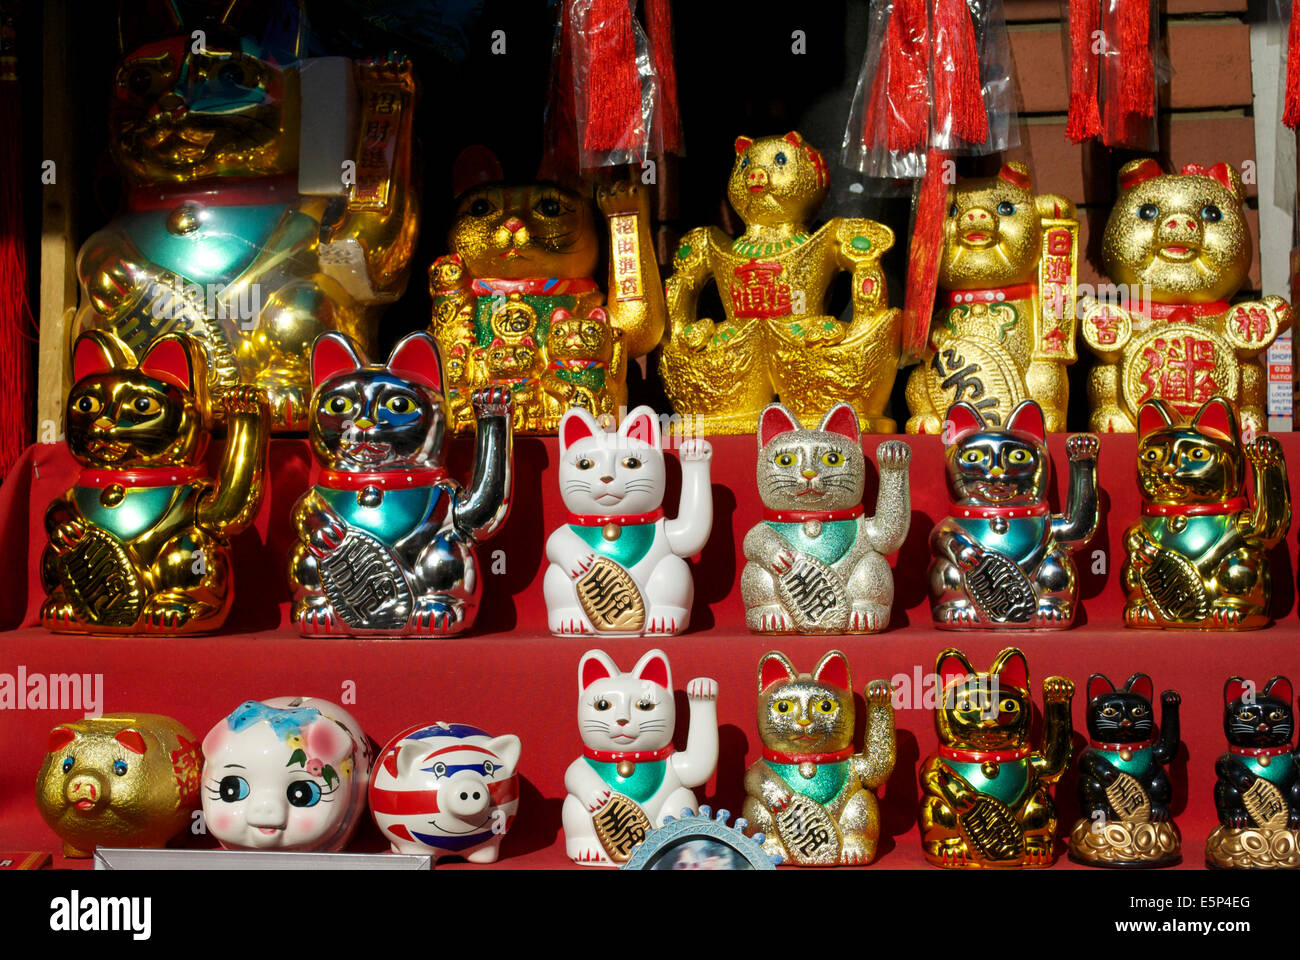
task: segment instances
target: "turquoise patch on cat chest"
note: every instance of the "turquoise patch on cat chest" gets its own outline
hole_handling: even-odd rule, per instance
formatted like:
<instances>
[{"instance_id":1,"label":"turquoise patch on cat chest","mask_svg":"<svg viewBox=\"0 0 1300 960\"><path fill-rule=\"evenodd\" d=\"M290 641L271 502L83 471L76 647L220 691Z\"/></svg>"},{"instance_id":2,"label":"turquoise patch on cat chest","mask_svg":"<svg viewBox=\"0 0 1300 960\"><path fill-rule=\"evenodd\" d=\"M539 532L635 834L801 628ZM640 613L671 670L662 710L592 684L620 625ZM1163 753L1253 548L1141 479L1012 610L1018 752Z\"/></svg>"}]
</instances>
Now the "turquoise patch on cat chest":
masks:
<instances>
[{"instance_id":1,"label":"turquoise patch on cat chest","mask_svg":"<svg viewBox=\"0 0 1300 960\"><path fill-rule=\"evenodd\" d=\"M123 223L127 235L148 261L192 282L200 284L234 281L261 252L288 210L287 204L229 206L204 205L198 226L188 233L174 233L167 228L171 210L150 211L126 216ZM309 236L315 221L303 214L295 214L289 232ZM292 245L291 237L286 239L286 245Z\"/></svg>"},{"instance_id":2,"label":"turquoise patch on cat chest","mask_svg":"<svg viewBox=\"0 0 1300 960\"><path fill-rule=\"evenodd\" d=\"M1152 748L1148 747L1143 749L1133 752L1129 760L1123 760L1118 752L1092 748L1096 753L1118 770L1136 776L1140 776L1146 773L1152 766Z\"/></svg>"},{"instance_id":3,"label":"turquoise patch on cat chest","mask_svg":"<svg viewBox=\"0 0 1300 960\"><path fill-rule=\"evenodd\" d=\"M357 503L358 492L354 490L341 490L317 485L314 490L345 523L369 533L390 547L413 530L431 514L442 498L443 488L437 486L385 491L379 504L373 507L363 507Z\"/></svg>"},{"instance_id":4,"label":"turquoise patch on cat chest","mask_svg":"<svg viewBox=\"0 0 1300 960\"><path fill-rule=\"evenodd\" d=\"M666 771L666 760L638 762L634 765L635 769L629 777L619 775L616 762L600 761L585 757L586 761L591 767L612 790L642 804L655 795L663 783Z\"/></svg>"},{"instance_id":5,"label":"turquoise patch on cat chest","mask_svg":"<svg viewBox=\"0 0 1300 960\"><path fill-rule=\"evenodd\" d=\"M997 763L997 774L993 777L986 776L980 763L946 760L946 764L966 781L972 788L980 793L992 796L1008 806L1014 806L1024 793L1029 780L1029 759Z\"/></svg>"},{"instance_id":6,"label":"turquoise patch on cat chest","mask_svg":"<svg viewBox=\"0 0 1300 960\"><path fill-rule=\"evenodd\" d=\"M816 771L812 778L805 778L800 772L800 763L778 763L769 761L769 765L786 783L792 790L822 805L826 805L839 795L847 779L849 765L847 761L816 764Z\"/></svg>"},{"instance_id":7,"label":"turquoise patch on cat chest","mask_svg":"<svg viewBox=\"0 0 1300 960\"><path fill-rule=\"evenodd\" d=\"M787 522L765 521L770 527L798 552L811 556L831 566L848 553L856 541L858 523L856 519L826 522L822 523L818 536L814 537L807 535L804 522Z\"/></svg>"},{"instance_id":8,"label":"turquoise patch on cat chest","mask_svg":"<svg viewBox=\"0 0 1300 960\"><path fill-rule=\"evenodd\" d=\"M1000 553L1018 562L1030 554L1042 541L1046 534L1048 521L1046 517L1032 517L1016 518L1000 521L1007 525L1003 533L995 532L991 521L977 518L963 518L958 522L985 549Z\"/></svg>"},{"instance_id":9,"label":"turquoise patch on cat chest","mask_svg":"<svg viewBox=\"0 0 1300 960\"><path fill-rule=\"evenodd\" d=\"M654 543L658 521L650 523L618 526L619 536L613 540L605 539L603 526L586 526L570 524L569 529L579 537L598 555L610 558L625 568L633 567L645 557Z\"/></svg>"},{"instance_id":10,"label":"turquoise patch on cat chest","mask_svg":"<svg viewBox=\"0 0 1300 960\"><path fill-rule=\"evenodd\" d=\"M1267 766L1260 765L1258 758L1239 756L1233 758L1242 763L1254 774L1279 786L1287 780L1293 765L1294 759L1292 754L1286 753L1269 758L1270 762Z\"/></svg>"},{"instance_id":11,"label":"turquoise patch on cat chest","mask_svg":"<svg viewBox=\"0 0 1300 960\"><path fill-rule=\"evenodd\" d=\"M129 541L155 526L175 499L181 486L170 486L127 488L121 501L111 508L101 503L102 487L76 486L73 497L79 512L90 523L111 533L120 540Z\"/></svg>"},{"instance_id":12,"label":"turquoise patch on cat chest","mask_svg":"<svg viewBox=\"0 0 1300 960\"><path fill-rule=\"evenodd\" d=\"M1176 533L1171 527L1171 518L1156 516L1144 517L1142 521L1153 538L1162 545L1172 548L1189 557L1197 557L1204 553L1225 535L1233 514L1222 514L1197 517L1177 518L1178 522L1186 521L1186 526Z\"/></svg>"}]
</instances>

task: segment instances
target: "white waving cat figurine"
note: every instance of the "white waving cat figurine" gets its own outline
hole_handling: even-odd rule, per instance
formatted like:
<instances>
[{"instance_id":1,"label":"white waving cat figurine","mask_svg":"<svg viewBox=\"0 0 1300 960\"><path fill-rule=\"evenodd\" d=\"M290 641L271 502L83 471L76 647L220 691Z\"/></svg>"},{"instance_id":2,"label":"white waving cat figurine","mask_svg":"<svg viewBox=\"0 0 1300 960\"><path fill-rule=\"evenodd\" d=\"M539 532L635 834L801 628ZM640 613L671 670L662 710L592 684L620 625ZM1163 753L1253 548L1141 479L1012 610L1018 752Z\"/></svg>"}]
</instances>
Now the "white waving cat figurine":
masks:
<instances>
[{"instance_id":1,"label":"white waving cat figurine","mask_svg":"<svg viewBox=\"0 0 1300 960\"><path fill-rule=\"evenodd\" d=\"M703 549L711 530L713 512L710 479L711 446L706 440L689 438L681 441L682 489L677 518L666 520L661 507L667 478L658 416L650 407L632 409L616 432L605 432L585 409L571 408L559 424L560 457L559 482L569 521L550 535L545 552L550 565L543 581L549 628L556 635L664 636L685 631L693 604L693 577L685 559Z\"/></svg>"},{"instance_id":2,"label":"white waving cat figurine","mask_svg":"<svg viewBox=\"0 0 1300 960\"><path fill-rule=\"evenodd\" d=\"M686 686L690 715L686 750L674 753L675 705L670 667L665 652L655 649L645 653L629 673L623 673L603 650L588 650L580 660L578 717L584 754L570 765L565 774L566 798L561 812L567 855L580 864L617 866L628 859L649 828L662 826L666 817L679 817L684 809L699 811L692 788L706 783L716 768L719 751L715 679L695 678Z\"/></svg>"}]
</instances>

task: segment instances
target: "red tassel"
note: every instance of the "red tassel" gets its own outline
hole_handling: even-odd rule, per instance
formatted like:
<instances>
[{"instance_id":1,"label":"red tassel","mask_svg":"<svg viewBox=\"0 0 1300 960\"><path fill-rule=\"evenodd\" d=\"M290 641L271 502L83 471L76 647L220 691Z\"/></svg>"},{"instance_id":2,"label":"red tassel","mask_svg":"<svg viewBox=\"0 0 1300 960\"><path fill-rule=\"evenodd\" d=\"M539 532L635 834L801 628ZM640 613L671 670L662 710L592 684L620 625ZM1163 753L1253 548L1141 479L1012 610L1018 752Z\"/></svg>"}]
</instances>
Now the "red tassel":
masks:
<instances>
[{"instance_id":1,"label":"red tassel","mask_svg":"<svg viewBox=\"0 0 1300 960\"><path fill-rule=\"evenodd\" d=\"M631 150L644 141L640 79L636 64L635 34L628 0L590 0L584 25L578 33L585 42L585 58L574 58L580 66L585 66L584 83L586 106L582 142L585 150L591 152Z\"/></svg>"},{"instance_id":2,"label":"red tassel","mask_svg":"<svg viewBox=\"0 0 1300 960\"><path fill-rule=\"evenodd\" d=\"M1102 129L1098 99L1099 55L1092 50L1097 33L1100 29L1100 0L1069 0L1070 96L1066 135L1077 144L1101 134Z\"/></svg>"},{"instance_id":3,"label":"red tassel","mask_svg":"<svg viewBox=\"0 0 1300 960\"><path fill-rule=\"evenodd\" d=\"M668 0L646 0L645 15L653 65L658 77L661 102L658 106L658 113L662 134L664 153L681 153L682 142L672 30L671 14Z\"/></svg>"},{"instance_id":4,"label":"red tassel","mask_svg":"<svg viewBox=\"0 0 1300 960\"><path fill-rule=\"evenodd\" d=\"M0 53L0 129L7 132L0 153L0 326L0 379L10 401L0 406L0 478L4 477L31 440L30 410L35 393L32 383L32 353L34 324L27 294L27 266L22 211L21 141L20 92L16 69L15 46Z\"/></svg>"},{"instance_id":5,"label":"red tassel","mask_svg":"<svg viewBox=\"0 0 1300 960\"><path fill-rule=\"evenodd\" d=\"M575 0L566 0L560 5L552 56L550 87L546 112L546 128L544 132L546 147L538 172L538 178L565 183L570 181L578 174L579 166L576 136L577 124L574 99L574 62L572 42L572 10Z\"/></svg>"},{"instance_id":6,"label":"red tassel","mask_svg":"<svg viewBox=\"0 0 1300 960\"><path fill-rule=\"evenodd\" d=\"M923 148L928 130L929 111L928 68L929 26L925 0L895 0L890 22L888 53L887 101L886 107L890 150L897 152L914 151Z\"/></svg>"},{"instance_id":7,"label":"red tassel","mask_svg":"<svg viewBox=\"0 0 1300 960\"><path fill-rule=\"evenodd\" d=\"M1300 123L1300 0L1292 0L1288 37L1287 63L1283 123L1294 130Z\"/></svg>"},{"instance_id":8,"label":"red tassel","mask_svg":"<svg viewBox=\"0 0 1300 960\"><path fill-rule=\"evenodd\" d=\"M977 43L973 23L965 0L934 0L934 35L935 39L934 90L936 126L944 128L967 143L979 144L988 139L988 118L984 103Z\"/></svg>"},{"instance_id":9,"label":"red tassel","mask_svg":"<svg viewBox=\"0 0 1300 960\"><path fill-rule=\"evenodd\" d=\"M1119 4L1118 25L1116 45L1118 50L1122 80L1120 87L1120 109L1126 122L1131 117L1151 118L1154 114L1154 72L1150 47L1150 3L1146 0L1124 0Z\"/></svg>"},{"instance_id":10,"label":"red tassel","mask_svg":"<svg viewBox=\"0 0 1300 960\"><path fill-rule=\"evenodd\" d=\"M952 162L945 152L931 150L927 153L925 175L920 181L909 250L903 321L902 350L905 359L921 356L926 349L934 306L944 234L944 225L948 188L944 175L946 165Z\"/></svg>"}]
</instances>

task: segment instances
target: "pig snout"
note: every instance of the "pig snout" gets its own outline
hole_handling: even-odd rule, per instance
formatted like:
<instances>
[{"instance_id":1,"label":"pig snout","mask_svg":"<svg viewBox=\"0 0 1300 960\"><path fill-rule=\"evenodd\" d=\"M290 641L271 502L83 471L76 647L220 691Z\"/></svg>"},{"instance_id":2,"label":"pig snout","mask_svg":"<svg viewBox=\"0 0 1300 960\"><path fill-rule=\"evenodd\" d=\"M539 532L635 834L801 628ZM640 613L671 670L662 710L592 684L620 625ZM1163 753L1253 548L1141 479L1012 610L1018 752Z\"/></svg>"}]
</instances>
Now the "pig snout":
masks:
<instances>
[{"instance_id":1,"label":"pig snout","mask_svg":"<svg viewBox=\"0 0 1300 960\"><path fill-rule=\"evenodd\" d=\"M458 777L440 787L438 799L439 808L463 820L472 820L483 814L488 808L491 802L488 786L476 777Z\"/></svg>"},{"instance_id":2,"label":"pig snout","mask_svg":"<svg viewBox=\"0 0 1300 960\"><path fill-rule=\"evenodd\" d=\"M88 811L107 803L109 792L107 782L99 776L91 772L83 772L70 779L65 786L65 794L68 804L79 810Z\"/></svg>"}]
</instances>

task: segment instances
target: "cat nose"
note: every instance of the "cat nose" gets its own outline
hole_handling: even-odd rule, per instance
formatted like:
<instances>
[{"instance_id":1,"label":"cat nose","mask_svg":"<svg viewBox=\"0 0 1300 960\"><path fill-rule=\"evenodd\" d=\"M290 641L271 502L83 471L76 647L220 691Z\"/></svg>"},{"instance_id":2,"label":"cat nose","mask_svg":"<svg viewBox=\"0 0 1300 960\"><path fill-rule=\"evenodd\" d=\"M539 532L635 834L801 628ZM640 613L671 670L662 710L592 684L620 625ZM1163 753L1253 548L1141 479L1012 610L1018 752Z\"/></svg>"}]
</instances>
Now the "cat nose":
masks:
<instances>
[{"instance_id":1,"label":"cat nose","mask_svg":"<svg viewBox=\"0 0 1300 960\"><path fill-rule=\"evenodd\" d=\"M801 475L807 479L811 479L815 478L818 474L816 470L806 469L801 471Z\"/></svg>"},{"instance_id":2,"label":"cat nose","mask_svg":"<svg viewBox=\"0 0 1300 960\"><path fill-rule=\"evenodd\" d=\"M373 426L374 422L366 418L359 418L361 419L354 420L352 425L357 429L362 430L366 430Z\"/></svg>"},{"instance_id":3,"label":"cat nose","mask_svg":"<svg viewBox=\"0 0 1300 960\"><path fill-rule=\"evenodd\" d=\"M629 723L628 719L619 718L616 722L620 727L625 726Z\"/></svg>"},{"instance_id":4,"label":"cat nose","mask_svg":"<svg viewBox=\"0 0 1300 960\"><path fill-rule=\"evenodd\" d=\"M512 217L506 221L503 225L509 231L514 232L524 227L523 222L518 219Z\"/></svg>"},{"instance_id":5,"label":"cat nose","mask_svg":"<svg viewBox=\"0 0 1300 960\"><path fill-rule=\"evenodd\" d=\"M1004 472L1003 468L997 466L993 466L989 471L990 475L994 477L1000 477Z\"/></svg>"},{"instance_id":6,"label":"cat nose","mask_svg":"<svg viewBox=\"0 0 1300 960\"><path fill-rule=\"evenodd\" d=\"M104 417L100 417L91 424L94 429L101 430L111 429L115 425L112 419Z\"/></svg>"},{"instance_id":7,"label":"cat nose","mask_svg":"<svg viewBox=\"0 0 1300 960\"><path fill-rule=\"evenodd\" d=\"M614 478L613 476L602 476L600 479L602 483L607 484L613 482Z\"/></svg>"},{"instance_id":8,"label":"cat nose","mask_svg":"<svg viewBox=\"0 0 1300 960\"><path fill-rule=\"evenodd\" d=\"M1131 720L1127 719L1122 720L1120 724L1121 727L1127 727L1131 726Z\"/></svg>"}]
</instances>

